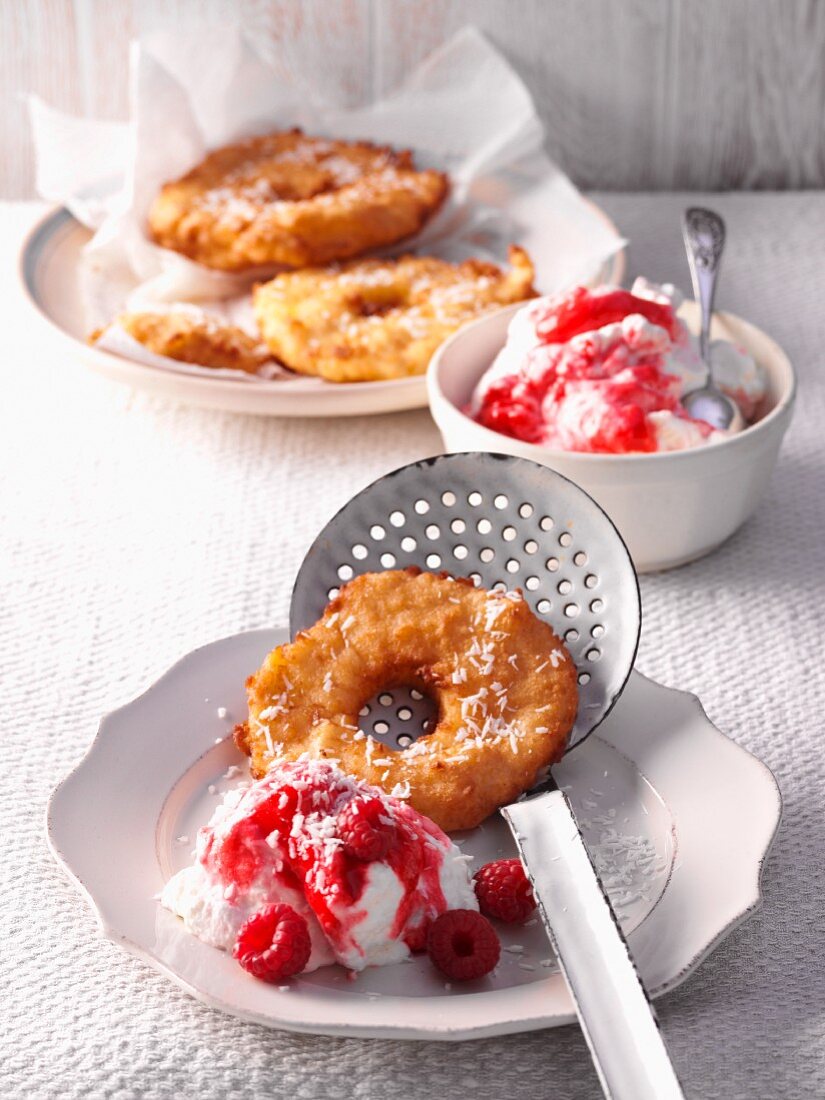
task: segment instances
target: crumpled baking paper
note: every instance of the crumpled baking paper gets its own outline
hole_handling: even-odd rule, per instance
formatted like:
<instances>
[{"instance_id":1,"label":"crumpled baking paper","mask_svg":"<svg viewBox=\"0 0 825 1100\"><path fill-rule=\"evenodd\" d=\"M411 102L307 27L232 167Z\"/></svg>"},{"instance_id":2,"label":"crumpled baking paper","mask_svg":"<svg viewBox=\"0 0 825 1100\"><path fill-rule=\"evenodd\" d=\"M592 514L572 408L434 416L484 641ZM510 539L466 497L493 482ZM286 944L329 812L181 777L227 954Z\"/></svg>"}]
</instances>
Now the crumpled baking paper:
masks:
<instances>
[{"instance_id":1,"label":"crumpled baking paper","mask_svg":"<svg viewBox=\"0 0 825 1100\"><path fill-rule=\"evenodd\" d=\"M162 184L184 173L214 148L242 138L294 126L332 138L362 139L414 150L417 165L448 171L452 187L449 201L416 238L403 242L394 251L424 250L454 261L476 255L502 262L512 241L526 248L535 263L537 288L546 293L598 277L606 262L625 244L596 208L587 203L543 151L543 130L527 88L506 61L477 30L469 26L427 58L402 87L364 108L344 109L322 102L312 88L284 84L237 27L211 26L182 38L164 33L151 35L133 44L130 60L132 121L117 123L80 119L60 113L33 97L30 106L37 162L37 189L43 197L66 206L80 222L96 232L84 251L81 275L88 331L106 327L120 310L171 308L186 303L255 331L248 299L251 277L212 271L151 242L146 233L146 213ZM179 370L183 365L153 355L112 325L98 345L156 366ZM204 58L209 58L209 78L204 80Z\"/></svg>"}]
</instances>

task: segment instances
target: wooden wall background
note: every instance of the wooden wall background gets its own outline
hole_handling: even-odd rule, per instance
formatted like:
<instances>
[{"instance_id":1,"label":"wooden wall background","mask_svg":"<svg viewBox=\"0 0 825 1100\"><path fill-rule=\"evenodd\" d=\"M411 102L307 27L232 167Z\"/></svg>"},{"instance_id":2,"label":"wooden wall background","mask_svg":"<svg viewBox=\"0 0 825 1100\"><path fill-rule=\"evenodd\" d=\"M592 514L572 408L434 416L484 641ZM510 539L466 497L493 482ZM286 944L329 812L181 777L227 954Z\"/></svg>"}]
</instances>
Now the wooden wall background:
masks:
<instances>
[{"instance_id":1,"label":"wooden wall background","mask_svg":"<svg viewBox=\"0 0 825 1100\"><path fill-rule=\"evenodd\" d=\"M206 22L238 18L284 73L308 71L324 91L349 103L364 102L393 86L433 48L469 21L482 28L519 70L534 95L546 125L548 151L581 187L609 189L712 189L825 187L825 0L0 0L0 197L31 197L33 170L23 93L34 91L51 104L77 114L124 119L127 107L127 47L132 36L163 26L185 29Z\"/></svg>"}]
</instances>

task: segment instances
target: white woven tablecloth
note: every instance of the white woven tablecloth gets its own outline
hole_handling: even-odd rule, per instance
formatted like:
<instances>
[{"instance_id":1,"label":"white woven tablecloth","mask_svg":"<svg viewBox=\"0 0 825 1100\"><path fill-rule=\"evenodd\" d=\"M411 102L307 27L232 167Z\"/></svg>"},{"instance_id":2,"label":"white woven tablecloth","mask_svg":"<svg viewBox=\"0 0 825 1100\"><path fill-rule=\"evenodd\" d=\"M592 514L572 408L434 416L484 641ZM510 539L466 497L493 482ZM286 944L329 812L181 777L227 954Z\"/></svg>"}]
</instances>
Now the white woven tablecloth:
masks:
<instances>
[{"instance_id":1,"label":"white woven tablecloth","mask_svg":"<svg viewBox=\"0 0 825 1100\"><path fill-rule=\"evenodd\" d=\"M48 793L86 751L101 713L130 699L184 653L209 639L285 620L292 576L315 532L351 493L394 466L440 450L438 434L426 412L336 422L251 419L174 405L104 381L68 358L24 304L15 273L15 254L36 207L0 207L3 322L0 361L0 553L1 783L0 1088L4 1096L358 1097L575 1098L601 1095L577 1027L451 1046L306 1037L267 1031L210 1011L101 937L89 908L46 851L43 822ZM712 196L730 227L720 305L751 318L783 343L801 374L800 402L772 486L756 517L718 553L690 567L642 580L645 620L639 668L662 682L697 692L717 725L765 760L777 776L785 799L785 817L765 873L765 907L726 941L685 985L658 1003L671 1051L691 1097L796 1098L825 1095L825 813L823 625L825 611L825 194ZM688 284L677 219L687 196L596 196L631 241L630 273Z\"/></svg>"}]
</instances>

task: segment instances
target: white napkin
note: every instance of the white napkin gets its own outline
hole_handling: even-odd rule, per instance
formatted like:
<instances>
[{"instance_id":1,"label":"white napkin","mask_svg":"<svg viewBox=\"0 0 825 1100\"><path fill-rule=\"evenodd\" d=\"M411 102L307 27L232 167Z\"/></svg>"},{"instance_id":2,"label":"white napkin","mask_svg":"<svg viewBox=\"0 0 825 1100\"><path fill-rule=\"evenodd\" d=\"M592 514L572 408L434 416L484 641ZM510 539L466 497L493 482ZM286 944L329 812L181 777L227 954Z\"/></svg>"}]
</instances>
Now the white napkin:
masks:
<instances>
[{"instance_id":1,"label":"white napkin","mask_svg":"<svg viewBox=\"0 0 825 1100\"><path fill-rule=\"evenodd\" d=\"M209 270L151 242L146 233L146 212L162 184L186 172L213 148L244 137L293 126L334 138L361 138L413 149L418 165L442 168L451 176L452 192L447 204L415 240L402 245L455 259L476 255L503 261L511 241L526 247L536 266L536 285L545 293L594 277L624 243L544 154L542 127L527 89L506 61L477 30L468 26L426 60L401 88L367 107L346 110L321 101L312 88L284 84L237 27L208 27L181 39L167 33L151 35L133 45L131 56L131 122L120 124L69 117L32 98L30 108L37 162L37 186L41 196L66 205L80 221L96 231L84 252L83 286L88 330L105 327L118 311L189 303L208 309L247 293L251 278ZM208 59L208 79L204 79L204 59Z\"/></svg>"}]
</instances>

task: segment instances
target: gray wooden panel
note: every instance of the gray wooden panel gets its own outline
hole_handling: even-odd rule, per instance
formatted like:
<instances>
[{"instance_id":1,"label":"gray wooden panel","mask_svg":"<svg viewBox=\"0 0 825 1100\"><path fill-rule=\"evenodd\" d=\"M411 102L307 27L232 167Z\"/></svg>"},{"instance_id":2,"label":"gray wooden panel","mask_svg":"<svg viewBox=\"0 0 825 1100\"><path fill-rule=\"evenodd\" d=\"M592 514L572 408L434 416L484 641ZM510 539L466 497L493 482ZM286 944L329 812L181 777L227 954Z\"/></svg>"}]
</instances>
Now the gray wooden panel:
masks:
<instances>
[{"instance_id":1,"label":"gray wooden panel","mask_svg":"<svg viewBox=\"0 0 825 1100\"><path fill-rule=\"evenodd\" d=\"M825 0L2 0L0 7L0 197L31 197L33 172L26 114L19 92L33 91L65 110L107 118L126 118L128 107L127 58L130 37L167 26L185 35L188 28L220 20L239 19L285 81L309 76L324 97L348 104L362 103L396 85L434 48L467 22L478 25L514 64L531 90L546 126L548 151L580 186L616 189L825 187Z\"/></svg>"},{"instance_id":2,"label":"gray wooden panel","mask_svg":"<svg viewBox=\"0 0 825 1100\"><path fill-rule=\"evenodd\" d=\"M29 138L27 112L21 92L33 92L54 105L68 111L83 112L83 104L76 55L75 25L70 0L39 0L35 4L0 2L0 197L19 198L30 197L33 177L32 151Z\"/></svg>"},{"instance_id":3,"label":"gray wooden panel","mask_svg":"<svg viewBox=\"0 0 825 1100\"><path fill-rule=\"evenodd\" d=\"M428 0L413 4L379 1L376 5L376 91L388 90L435 47L467 23L478 25L512 62L531 92L546 126L548 152L581 186L623 189L640 187L656 161L665 122L662 116L668 47L668 4L646 0L484 0Z\"/></svg>"},{"instance_id":4,"label":"gray wooden panel","mask_svg":"<svg viewBox=\"0 0 825 1100\"><path fill-rule=\"evenodd\" d=\"M819 0L507 0L429 0L411 5L398 0L376 0L376 89L385 91L404 77L431 49L468 21L480 27L513 63L532 92L546 126L548 151L580 186L607 189L702 189L823 187L825 181L825 4Z\"/></svg>"},{"instance_id":5,"label":"gray wooden panel","mask_svg":"<svg viewBox=\"0 0 825 1100\"><path fill-rule=\"evenodd\" d=\"M170 28L184 34L188 26L211 22L238 21L263 55L270 60L283 81L309 77L321 97L348 105L361 104L369 96L370 0L131 0L137 33Z\"/></svg>"},{"instance_id":6,"label":"gray wooden panel","mask_svg":"<svg viewBox=\"0 0 825 1100\"><path fill-rule=\"evenodd\" d=\"M664 149L653 182L654 186L690 188L800 188L825 186L825 3L816 0L729 0L672 0L672 76L666 138L670 148Z\"/></svg>"}]
</instances>

